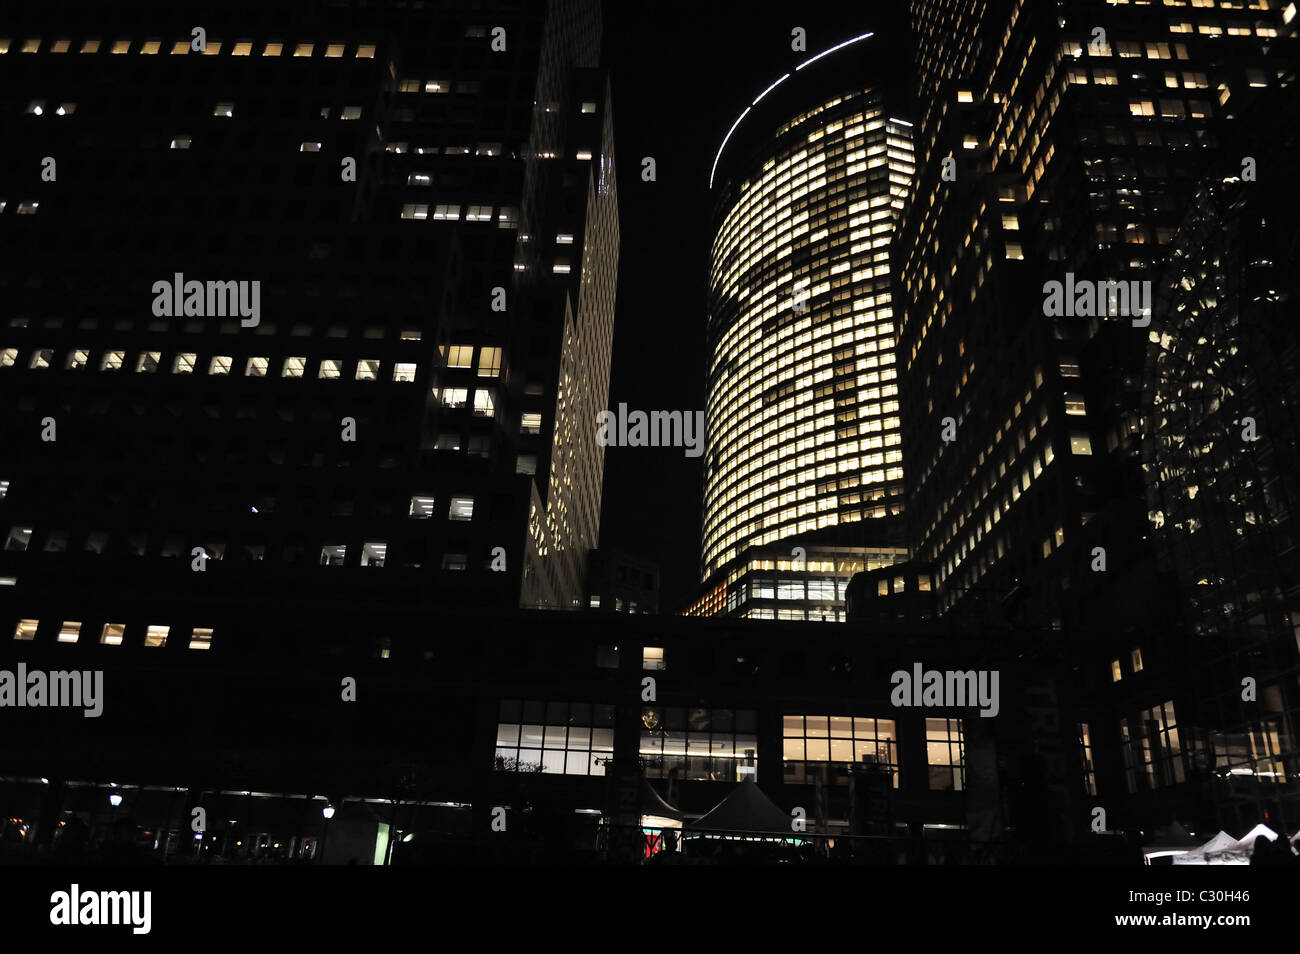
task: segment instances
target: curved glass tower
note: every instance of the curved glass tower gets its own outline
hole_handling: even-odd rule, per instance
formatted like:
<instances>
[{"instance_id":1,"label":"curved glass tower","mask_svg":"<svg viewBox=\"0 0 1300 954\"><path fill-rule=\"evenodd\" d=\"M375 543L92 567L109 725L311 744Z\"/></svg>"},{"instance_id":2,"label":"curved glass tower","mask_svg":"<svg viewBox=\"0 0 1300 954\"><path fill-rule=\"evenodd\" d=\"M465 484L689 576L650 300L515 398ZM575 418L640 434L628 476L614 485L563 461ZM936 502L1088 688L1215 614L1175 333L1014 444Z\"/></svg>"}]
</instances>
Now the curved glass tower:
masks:
<instances>
[{"instance_id":1,"label":"curved glass tower","mask_svg":"<svg viewBox=\"0 0 1300 954\"><path fill-rule=\"evenodd\" d=\"M902 474L889 251L896 220L914 171L910 123L889 117L882 91L861 86L828 93L823 88L764 134L758 117L746 110L736 125L760 125L757 148L723 143L730 177L720 184L717 225L711 253L707 338L710 350L706 404L707 446L701 576L707 582L757 548L789 549L804 542L868 542L870 531L837 537L826 530L901 513ZM797 72L777 81L788 103L804 78Z\"/></svg>"}]
</instances>

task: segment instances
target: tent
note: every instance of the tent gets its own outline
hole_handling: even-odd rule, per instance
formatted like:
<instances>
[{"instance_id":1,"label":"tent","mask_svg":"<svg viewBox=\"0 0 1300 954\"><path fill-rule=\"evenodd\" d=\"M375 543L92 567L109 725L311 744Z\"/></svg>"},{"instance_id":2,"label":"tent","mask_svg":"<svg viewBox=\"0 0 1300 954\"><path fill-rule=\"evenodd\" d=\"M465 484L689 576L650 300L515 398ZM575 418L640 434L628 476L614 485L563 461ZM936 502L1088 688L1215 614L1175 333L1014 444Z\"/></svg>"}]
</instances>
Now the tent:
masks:
<instances>
[{"instance_id":1,"label":"tent","mask_svg":"<svg viewBox=\"0 0 1300 954\"><path fill-rule=\"evenodd\" d=\"M1247 860L1241 857L1237 847L1239 841L1222 830L1204 845L1173 857L1173 865L1245 864Z\"/></svg>"},{"instance_id":2,"label":"tent","mask_svg":"<svg viewBox=\"0 0 1300 954\"><path fill-rule=\"evenodd\" d=\"M642 777L640 807L641 823L643 827L664 828L680 828L683 816L679 810L662 798L646 779Z\"/></svg>"},{"instance_id":3,"label":"tent","mask_svg":"<svg viewBox=\"0 0 1300 954\"><path fill-rule=\"evenodd\" d=\"M733 832L738 834L777 835L788 837L793 835L792 816L784 812L764 794L752 780L747 780L737 785L723 800L705 815L686 826L688 830L704 831Z\"/></svg>"},{"instance_id":4,"label":"tent","mask_svg":"<svg viewBox=\"0 0 1300 954\"><path fill-rule=\"evenodd\" d=\"M1253 853L1255 842L1257 837L1262 835L1272 842L1277 840L1278 834L1262 823L1257 825L1237 842L1237 849L1245 851L1248 855Z\"/></svg>"},{"instance_id":5,"label":"tent","mask_svg":"<svg viewBox=\"0 0 1300 954\"><path fill-rule=\"evenodd\" d=\"M1184 854L1198 847L1198 842L1176 820L1154 831L1143 849L1144 861L1150 865L1155 859L1166 858L1171 860L1162 863L1168 864L1173 858Z\"/></svg>"}]
</instances>

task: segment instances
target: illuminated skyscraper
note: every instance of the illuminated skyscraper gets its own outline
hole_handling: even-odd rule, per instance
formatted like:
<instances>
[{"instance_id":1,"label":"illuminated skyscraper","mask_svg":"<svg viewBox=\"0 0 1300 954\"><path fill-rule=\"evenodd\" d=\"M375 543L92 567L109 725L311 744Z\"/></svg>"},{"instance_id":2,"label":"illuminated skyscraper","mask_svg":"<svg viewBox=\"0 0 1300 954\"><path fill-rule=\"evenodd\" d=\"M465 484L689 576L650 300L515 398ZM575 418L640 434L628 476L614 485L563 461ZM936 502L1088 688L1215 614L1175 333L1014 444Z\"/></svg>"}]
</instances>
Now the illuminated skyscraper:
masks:
<instances>
[{"instance_id":1,"label":"illuminated skyscraper","mask_svg":"<svg viewBox=\"0 0 1300 954\"><path fill-rule=\"evenodd\" d=\"M1147 4L1084 2L1053 4L1005 0L918 0L911 5L917 48L915 83L919 172L896 250L906 303L898 309L904 437L912 543L917 561L934 565L941 614L963 603L1046 628L1141 630L1144 618L1165 619L1153 592L1163 585L1153 576L1139 454L1142 378L1146 336L1140 315L1048 314L1046 282L1155 282L1189 199L1202 177L1241 174L1242 160L1231 140L1230 119L1253 92L1277 83L1295 6L1214 2ZM1094 571L1095 547L1105 549L1105 571Z\"/></svg>"},{"instance_id":2,"label":"illuminated skyscraper","mask_svg":"<svg viewBox=\"0 0 1300 954\"><path fill-rule=\"evenodd\" d=\"M902 458L889 247L913 170L910 122L894 117L885 89L864 79L861 65L882 39L866 33L810 57L762 91L731 127L715 161L712 184L717 193L717 227L712 247L707 335L709 351L702 572L715 611L771 618L843 619L844 584L853 571L891 563L905 556L891 532L902 510ZM783 572L781 578L751 576L767 570ZM774 598L778 605L754 606L758 598Z\"/></svg>"},{"instance_id":3,"label":"illuminated skyscraper","mask_svg":"<svg viewBox=\"0 0 1300 954\"><path fill-rule=\"evenodd\" d=\"M1041 648L1046 661L1030 741L1042 763L1033 775L1060 805L1075 799L1072 822L1083 829L1085 798L1115 799L1120 823L1148 820L1153 805L1179 803L1182 819L1215 825L1213 802L1225 793L1211 774L1230 771L1223 757L1198 741L1245 717L1218 719L1190 673L1210 657L1194 639L1173 577L1159 561L1141 445L1159 433L1158 459L1172 481L1151 494L1179 496L1178 477L1203 493L1211 484L1185 477L1188 405L1143 416L1154 291L1171 265L1170 247L1200 185L1247 174L1237 121L1256 96L1282 84L1294 68L1296 6L1285 2L1026 2L1022 0L914 0L917 177L895 251L903 292L898 312L900 374L911 545L916 563L934 571L938 612L976 639L1017 635ZM1066 311L1049 303L1052 284L1097 290L1106 282L1134 283L1144 301L1104 312L1073 295ZM1190 373L1165 362L1164 399L1196 397L1212 347ZM1180 352L1220 318L1209 308L1172 336ZM1201 278L1216 250L1196 241L1177 267ZM1225 513L1212 499L1191 505L1184 499L1163 514L1188 526L1199 507ZM1193 548L1210 548L1213 537L1202 534Z\"/></svg>"}]
</instances>

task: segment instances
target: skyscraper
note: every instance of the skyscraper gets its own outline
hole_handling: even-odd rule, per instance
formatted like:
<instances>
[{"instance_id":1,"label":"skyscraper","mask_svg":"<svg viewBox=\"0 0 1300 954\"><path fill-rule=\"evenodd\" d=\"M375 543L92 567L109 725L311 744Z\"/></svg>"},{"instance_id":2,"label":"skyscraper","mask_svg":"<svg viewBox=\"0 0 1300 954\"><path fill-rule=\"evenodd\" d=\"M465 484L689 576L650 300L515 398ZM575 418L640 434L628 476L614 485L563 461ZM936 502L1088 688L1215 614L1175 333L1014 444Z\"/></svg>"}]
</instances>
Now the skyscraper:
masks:
<instances>
[{"instance_id":1,"label":"skyscraper","mask_svg":"<svg viewBox=\"0 0 1300 954\"><path fill-rule=\"evenodd\" d=\"M200 24L166 6L137 28L104 9L68 23L38 7L11 11L0 47L5 102L0 133L11 146L0 161L0 234L10 252L1 266L0 408L0 526L5 597L22 617L19 638L52 638L68 616L84 620L72 640L165 642L164 621L145 612L152 597L413 602L464 605L577 607L583 597L586 553L597 545L603 451L588 435L596 411L607 404L619 227L609 94L599 63L600 3L557 0L547 3L328 4L302 16L237 5Z\"/></svg>"},{"instance_id":2,"label":"skyscraper","mask_svg":"<svg viewBox=\"0 0 1300 954\"><path fill-rule=\"evenodd\" d=\"M1186 712L1203 731L1186 732L1183 745L1193 766L1213 769L1231 822L1248 826L1264 815L1292 824L1300 814L1300 789L1296 784L1300 657L1300 552L1297 548L1297 505L1300 501L1300 344L1296 331L1297 279L1291 267L1300 236L1296 223L1300 197L1290 179L1300 125L1293 84L1274 89L1239 119L1237 143L1255 162L1257 175L1248 181L1237 175L1204 183L1174 240L1149 334L1142 452L1152 528L1159 558L1175 575L1193 652Z\"/></svg>"},{"instance_id":3,"label":"skyscraper","mask_svg":"<svg viewBox=\"0 0 1300 954\"><path fill-rule=\"evenodd\" d=\"M920 0L912 4L917 47L915 82L920 170L896 252L907 300L899 315L904 447L916 559L935 565L939 611L979 605L1043 627L1140 629L1144 619L1161 619L1149 545L1138 448L1145 334L1139 307L1121 315L1085 308L1052 315L1047 283L1152 283L1196 184L1207 174L1233 175L1242 169L1224 125L1253 89L1277 83L1277 59L1290 45L1290 13L1273 4L1210 3L1149 5L1084 2L1051 5L1005 0ZM1105 571L1092 571L1095 548L1103 548Z\"/></svg>"},{"instance_id":4,"label":"skyscraper","mask_svg":"<svg viewBox=\"0 0 1300 954\"><path fill-rule=\"evenodd\" d=\"M701 572L708 594L698 608L764 618L843 619L844 586L853 572L899 561L906 555L894 530L902 510L902 473L889 245L913 169L910 123L892 113L886 85L863 68L874 48L887 41L868 32L810 56L758 94L730 128L713 165L717 224L711 254L708 324L707 444Z\"/></svg>"},{"instance_id":5,"label":"skyscraper","mask_svg":"<svg viewBox=\"0 0 1300 954\"><path fill-rule=\"evenodd\" d=\"M1044 765L1047 784L1087 805L1108 804L1121 824L1150 820L1157 804L1208 826L1227 799L1209 776L1228 771L1231 759L1198 742L1227 727L1200 699L1207 646L1195 641L1169 563L1158 558L1143 441L1184 435L1164 409L1148 414L1154 292L1169 267L1171 243L1203 182L1254 174L1236 138L1238 114L1260 94L1287 82L1295 56L1293 3L1028 3L1017 0L918 0L911 5L916 36L917 183L904 214L896 259L906 293L899 315L905 470L914 558L934 571L938 612L975 636L1011 628L1049 648L1056 658L1053 714L1032 744L1071 733L1074 756ZM1159 468L1173 467L1183 451L1163 449ZM1169 335L1197 337L1194 324Z\"/></svg>"}]
</instances>

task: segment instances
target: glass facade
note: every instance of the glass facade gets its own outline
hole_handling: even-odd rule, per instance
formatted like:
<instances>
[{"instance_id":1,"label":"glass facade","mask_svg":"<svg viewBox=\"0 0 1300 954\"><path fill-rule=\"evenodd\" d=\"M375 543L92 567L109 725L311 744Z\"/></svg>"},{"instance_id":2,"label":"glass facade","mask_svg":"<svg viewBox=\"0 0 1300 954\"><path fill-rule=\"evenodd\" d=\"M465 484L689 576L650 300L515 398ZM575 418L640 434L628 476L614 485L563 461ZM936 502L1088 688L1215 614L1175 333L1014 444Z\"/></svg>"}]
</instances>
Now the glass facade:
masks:
<instances>
[{"instance_id":1,"label":"glass facade","mask_svg":"<svg viewBox=\"0 0 1300 954\"><path fill-rule=\"evenodd\" d=\"M792 119L778 130L770 156L734 187L711 250L709 327L710 355L706 412L709 451L706 464L702 573L706 579L749 549L825 528L901 512L901 459L889 255L894 224L914 169L909 125L887 117L880 94L866 89L837 96Z\"/></svg>"}]
</instances>

